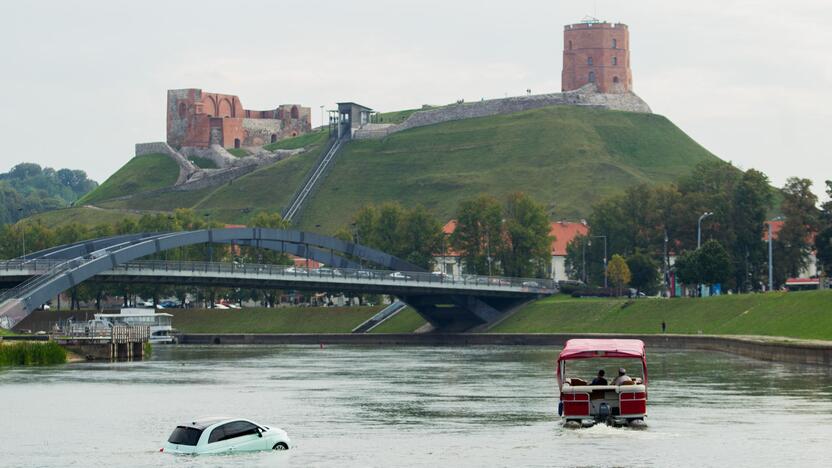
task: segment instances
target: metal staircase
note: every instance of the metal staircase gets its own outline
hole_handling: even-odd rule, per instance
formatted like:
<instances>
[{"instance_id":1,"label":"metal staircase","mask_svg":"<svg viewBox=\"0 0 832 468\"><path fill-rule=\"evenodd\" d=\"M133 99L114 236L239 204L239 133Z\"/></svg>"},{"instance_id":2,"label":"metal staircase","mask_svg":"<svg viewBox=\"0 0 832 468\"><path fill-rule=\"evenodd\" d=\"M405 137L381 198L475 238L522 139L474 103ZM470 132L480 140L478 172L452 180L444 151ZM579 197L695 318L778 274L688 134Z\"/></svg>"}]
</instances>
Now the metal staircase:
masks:
<instances>
[{"instance_id":1,"label":"metal staircase","mask_svg":"<svg viewBox=\"0 0 832 468\"><path fill-rule=\"evenodd\" d=\"M339 139L333 139L324 155L319 160L316 165L293 196L289 204L282 214L283 219L287 221L293 221L301 211L304 204L308 199L318 183L325 178L332 163L342 146L348 139L346 136Z\"/></svg>"}]
</instances>

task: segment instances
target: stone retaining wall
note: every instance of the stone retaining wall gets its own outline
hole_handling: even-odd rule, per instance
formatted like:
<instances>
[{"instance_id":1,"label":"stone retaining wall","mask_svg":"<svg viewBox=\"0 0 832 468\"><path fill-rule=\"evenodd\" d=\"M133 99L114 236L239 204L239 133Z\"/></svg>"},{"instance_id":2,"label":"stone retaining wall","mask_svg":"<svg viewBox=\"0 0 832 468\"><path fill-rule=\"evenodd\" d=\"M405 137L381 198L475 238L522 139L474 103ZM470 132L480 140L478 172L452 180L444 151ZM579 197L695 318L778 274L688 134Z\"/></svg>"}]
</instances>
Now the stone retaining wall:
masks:
<instances>
[{"instance_id":1,"label":"stone retaining wall","mask_svg":"<svg viewBox=\"0 0 832 468\"><path fill-rule=\"evenodd\" d=\"M400 131L418 127L459 120L520 112L555 105L566 105L590 107L641 113L650 113L651 109L642 99L632 92L612 94L597 93L593 85L587 85L577 90L568 92L503 98L467 103L454 104L415 112L400 124L383 127L374 125L368 125L356 131L354 135L354 139L379 139Z\"/></svg>"}]
</instances>

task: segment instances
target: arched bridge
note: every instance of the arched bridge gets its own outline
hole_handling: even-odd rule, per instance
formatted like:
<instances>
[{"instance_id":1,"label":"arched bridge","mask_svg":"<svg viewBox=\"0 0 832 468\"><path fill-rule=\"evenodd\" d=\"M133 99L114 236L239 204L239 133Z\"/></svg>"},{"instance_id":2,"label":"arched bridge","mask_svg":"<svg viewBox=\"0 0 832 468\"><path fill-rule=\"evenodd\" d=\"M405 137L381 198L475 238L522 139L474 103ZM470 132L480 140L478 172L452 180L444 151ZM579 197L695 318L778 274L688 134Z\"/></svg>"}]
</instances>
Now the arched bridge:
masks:
<instances>
[{"instance_id":1,"label":"arched bridge","mask_svg":"<svg viewBox=\"0 0 832 468\"><path fill-rule=\"evenodd\" d=\"M554 291L552 280L485 277L452 277L434 274L408 262L372 248L309 232L259 228L228 228L169 233L149 233L114 236L56 247L29 255L24 259L0 262L0 282L11 287L0 296L0 323L10 327L55 296L89 279L107 282L131 282L212 286L265 288L376 293L394 295L412 307L438 330L458 331L493 322L518 305ZM250 246L288 253L323 263L327 268L311 269L271 265L241 265L232 263L143 261L138 259L175 248L205 243Z\"/></svg>"}]
</instances>

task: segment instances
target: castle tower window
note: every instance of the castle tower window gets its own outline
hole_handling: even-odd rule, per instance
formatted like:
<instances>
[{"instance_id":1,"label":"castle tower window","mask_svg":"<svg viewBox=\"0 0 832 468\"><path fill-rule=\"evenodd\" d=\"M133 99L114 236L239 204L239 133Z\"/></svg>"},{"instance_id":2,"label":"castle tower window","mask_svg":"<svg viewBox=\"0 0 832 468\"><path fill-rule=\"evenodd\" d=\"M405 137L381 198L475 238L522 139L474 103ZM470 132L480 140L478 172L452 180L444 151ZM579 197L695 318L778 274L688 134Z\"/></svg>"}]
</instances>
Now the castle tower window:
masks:
<instances>
[{"instance_id":1,"label":"castle tower window","mask_svg":"<svg viewBox=\"0 0 832 468\"><path fill-rule=\"evenodd\" d=\"M595 83L596 79L595 73L594 71L590 71L588 77L588 81L591 83Z\"/></svg>"},{"instance_id":2,"label":"castle tower window","mask_svg":"<svg viewBox=\"0 0 832 468\"><path fill-rule=\"evenodd\" d=\"M619 83L619 79L616 75L614 78L613 76L613 82L614 84L618 84Z\"/></svg>"},{"instance_id":3,"label":"castle tower window","mask_svg":"<svg viewBox=\"0 0 832 468\"><path fill-rule=\"evenodd\" d=\"M275 134L271 134L270 142L273 143L277 142L277 135Z\"/></svg>"},{"instance_id":4,"label":"castle tower window","mask_svg":"<svg viewBox=\"0 0 832 468\"><path fill-rule=\"evenodd\" d=\"M591 56L587 58L587 65L593 65L593 59Z\"/></svg>"},{"instance_id":5,"label":"castle tower window","mask_svg":"<svg viewBox=\"0 0 832 468\"><path fill-rule=\"evenodd\" d=\"M291 111L290 115L292 119L298 119L299 117L299 112L297 106L293 106L291 109Z\"/></svg>"},{"instance_id":6,"label":"castle tower window","mask_svg":"<svg viewBox=\"0 0 832 468\"><path fill-rule=\"evenodd\" d=\"M180 102L178 108L178 113L180 118L185 118L187 113L187 106L184 102Z\"/></svg>"},{"instance_id":7,"label":"castle tower window","mask_svg":"<svg viewBox=\"0 0 832 468\"><path fill-rule=\"evenodd\" d=\"M612 39L612 47L613 49L617 49L617 39Z\"/></svg>"},{"instance_id":8,"label":"castle tower window","mask_svg":"<svg viewBox=\"0 0 832 468\"><path fill-rule=\"evenodd\" d=\"M568 49L571 50L573 49L573 44L571 40L568 43Z\"/></svg>"},{"instance_id":9,"label":"castle tower window","mask_svg":"<svg viewBox=\"0 0 832 468\"><path fill-rule=\"evenodd\" d=\"M241 140L238 138L237 137L234 141L234 148L240 148L241 146Z\"/></svg>"},{"instance_id":10,"label":"castle tower window","mask_svg":"<svg viewBox=\"0 0 832 468\"><path fill-rule=\"evenodd\" d=\"M618 65L618 62L617 57L612 57L612 65L614 66Z\"/></svg>"}]
</instances>

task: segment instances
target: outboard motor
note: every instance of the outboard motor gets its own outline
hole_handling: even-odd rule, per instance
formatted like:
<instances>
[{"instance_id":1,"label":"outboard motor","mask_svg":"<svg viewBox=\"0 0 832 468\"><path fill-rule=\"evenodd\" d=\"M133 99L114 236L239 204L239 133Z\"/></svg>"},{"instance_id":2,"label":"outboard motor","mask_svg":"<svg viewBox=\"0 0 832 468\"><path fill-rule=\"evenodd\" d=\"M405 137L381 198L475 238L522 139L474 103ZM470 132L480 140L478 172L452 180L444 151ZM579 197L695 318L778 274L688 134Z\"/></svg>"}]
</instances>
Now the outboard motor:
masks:
<instances>
[{"instance_id":1,"label":"outboard motor","mask_svg":"<svg viewBox=\"0 0 832 468\"><path fill-rule=\"evenodd\" d=\"M609 418L611 413L610 410L609 404L605 402L601 402L599 406L597 419L604 421L608 419Z\"/></svg>"}]
</instances>

